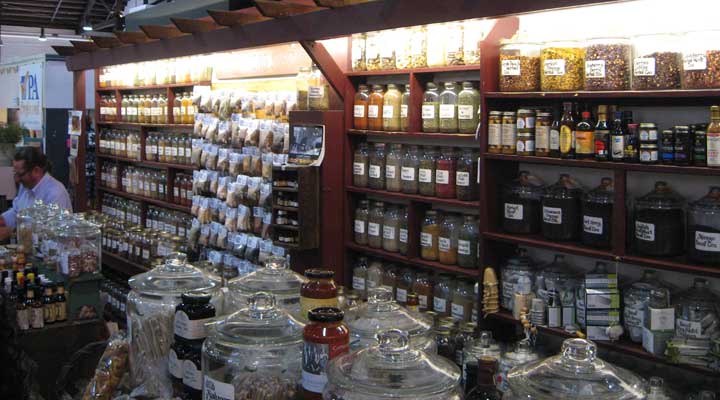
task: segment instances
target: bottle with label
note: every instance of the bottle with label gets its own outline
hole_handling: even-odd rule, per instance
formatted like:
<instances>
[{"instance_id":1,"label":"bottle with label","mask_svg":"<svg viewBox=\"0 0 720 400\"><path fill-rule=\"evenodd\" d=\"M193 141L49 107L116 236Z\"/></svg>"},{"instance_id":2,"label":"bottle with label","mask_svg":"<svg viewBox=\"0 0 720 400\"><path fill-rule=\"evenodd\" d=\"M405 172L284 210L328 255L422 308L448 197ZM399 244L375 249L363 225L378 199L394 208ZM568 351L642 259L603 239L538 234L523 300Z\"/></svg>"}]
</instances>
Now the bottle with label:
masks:
<instances>
[{"instance_id":1,"label":"bottle with label","mask_svg":"<svg viewBox=\"0 0 720 400\"><path fill-rule=\"evenodd\" d=\"M31 308L23 298L21 294L22 290L16 286L16 281L12 280L11 297L14 299L16 312L16 321L19 328L22 331L28 330L30 328Z\"/></svg>"},{"instance_id":2,"label":"bottle with label","mask_svg":"<svg viewBox=\"0 0 720 400\"><path fill-rule=\"evenodd\" d=\"M560 124L561 114L559 109L555 107L552 114L552 122L550 127L549 140L549 156L555 158L560 158L561 155L560 150Z\"/></svg>"},{"instance_id":3,"label":"bottle with label","mask_svg":"<svg viewBox=\"0 0 720 400\"><path fill-rule=\"evenodd\" d=\"M56 292L54 296L54 302L56 309L56 322L64 322L67 318L67 306L65 292L63 284L58 284Z\"/></svg>"},{"instance_id":4,"label":"bottle with label","mask_svg":"<svg viewBox=\"0 0 720 400\"><path fill-rule=\"evenodd\" d=\"M369 155L368 174L368 186L373 189L383 190L385 189L386 163L386 145L383 143L374 143L373 150Z\"/></svg>"},{"instance_id":5,"label":"bottle with label","mask_svg":"<svg viewBox=\"0 0 720 400\"><path fill-rule=\"evenodd\" d=\"M366 286L368 267L368 258L363 256L359 257L353 269L352 284L352 289L356 292L360 293L362 301L367 299L367 284Z\"/></svg>"},{"instance_id":6,"label":"bottle with label","mask_svg":"<svg viewBox=\"0 0 720 400\"><path fill-rule=\"evenodd\" d=\"M639 146L638 131L639 125L635 123L628 123L625 137L624 141L625 147L624 162L634 163L638 162L639 158Z\"/></svg>"},{"instance_id":7,"label":"bottle with label","mask_svg":"<svg viewBox=\"0 0 720 400\"><path fill-rule=\"evenodd\" d=\"M480 112L479 114L480 100L480 95L478 90L474 88L473 83L467 81L462 83L462 90L458 95L458 131L461 133L475 133L479 122Z\"/></svg>"},{"instance_id":8,"label":"bottle with label","mask_svg":"<svg viewBox=\"0 0 720 400\"><path fill-rule=\"evenodd\" d=\"M576 158L581 159L591 159L595 158L595 145L593 121L591 119L591 115L589 111L583 111L581 120L576 127Z\"/></svg>"},{"instance_id":9,"label":"bottle with label","mask_svg":"<svg viewBox=\"0 0 720 400\"><path fill-rule=\"evenodd\" d=\"M408 132L409 128L409 117L410 95L410 85L400 85L401 94L400 117L400 131Z\"/></svg>"},{"instance_id":10,"label":"bottle with label","mask_svg":"<svg viewBox=\"0 0 720 400\"><path fill-rule=\"evenodd\" d=\"M502 123L503 113L500 111L490 111L488 118L488 146L487 151L490 153L501 153L502 149Z\"/></svg>"},{"instance_id":11,"label":"bottle with label","mask_svg":"<svg viewBox=\"0 0 720 400\"><path fill-rule=\"evenodd\" d=\"M423 132L438 132L440 124L439 117L440 95L436 84L432 82L428 82L423 97L423 101L421 110L422 126Z\"/></svg>"},{"instance_id":12,"label":"bottle with label","mask_svg":"<svg viewBox=\"0 0 720 400\"><path fill-rule=\"evenodd\" d=\"M358 244L363 246L368 245L368 233L369 211L369 200L361 200L358 205L355 211L354 230L354 241Z\"/></svg>"},{"instance_id":13,"label":"bottle with label","mask_svg":"<svg viewBox=\"0 0 720 400\"><path fill-rule=\"evenodd\" d=\"M560 135L559 139L560 143L560 157L564 159L571 159L575 158L575 123L572 110L572 103L568 102L563 102L563 114L560 120Z\"/></svg>"},{"instance_id":14,"label":"bottle with label","mask_svg":"<svg viewBox=\"0 0 720 400\"><path fill-rule=\"evenodd\" d=\"M44 318L44 322L46 325L56 322L57 315L56 312L56 308L54 302L53 294L53 290L52 286L47 285L44 289L44 294L42 298Z\"/></svg>"},{"instance_id":15,"label":"bottle with label","mask_svg":"<svg viewBox=\"0 0 720 400\"><path fill-rule=\"evenodd\" d=\"M497 372L497 358L486 356L481 356L477 362L478 366L477 373L476 385L469 391L466 397L466 400L500 400L502 397L502 393L497 390L495 383L495 376Z\"/></svg>"},{"instance_id":16,"label":"bottle with label","mask_svg":"<svg viewBox=\"0 0 720 400\"><path fill-rule=\"evenodd\" d=\"M323 400L322 392L327 382L327 365L333 359L349 352L349 328L343 322L344 312L337 308L329 307L322 307L311 310L308 315L310 323L305 326L303 333L302 384L304 400Z\"/></svg>"},{"instance_id":17,"label":"bottle with label","mask_svg":"<svg viewBox=\"0 0 720 400\"><path fill-rule=\"evenodd\" d=\"M439 107L439 132L446 133L454 133L458 132L458 90L454 82L444 82L444 89L440 94L439 98L440 102Z\"/></svg>"},{"instance_id":18,"label":"bottle with label","mask_svg":"<svg viewBox=\"0 0 720 400\"><path fill-rule=\"evenodd\" d=\"M368 107L369 91L367 85L362 84L358 86L358 91L355 96L354 101L353 121L353 125L355 129L367 129L368 123L367 111Z\"/></svg>"},{"instance_id":19,"label":"bottle with label","mask_svg":"<svg viewBox=\"0 0 720 400\"><path fill-rule=\"evenodd\" d=\"M40 300L39 296L35 296L35 287L31 287L27 289L26 302L30 309L30 327L34 329L39 329L44 327L44 318L43 305L41 300Z\"/></svg>"},{"instance_id":20,"label":"bottle with label","mask_svg":"<svg viewBox=\"0 0 720 400\"><path fill-rule=\"evenodd\" d=\"M720 106L711 106L711 123L708 125L706 137L706 158L707 166L712 167L720 167Z\"/></svg>"},{"instance_id":21,"label":"bottle with label","mask_svg":"<svg viewBox=\"0 0 720 400\"><path fill-rule=\"evenodd\" d=\"M373 203L368 216L367 233L367 245L373 248L382 248L382 226L384 221L385 207L384 202L375 201Z\"/></svg>"},{"instance_id":22,"label":"bottle with label","mask_svg":"<svg viewBox=\"0 0 720 400\"><path fill-rule=\"evenodd\" d=\"M594 152L596 161L607 161L611 158L609 152L610 146L610 128L607 121L607 105L598 105L598 121L595 127L594 136Z\"/></svg>"},{"instance_id":23,"label":"bottle with label","mask_svg":"<svg viewBox=\"0 0 720 400\"><path fill-rule=\"evenodd\" d=\"M379 131L383 129L383 113L384 91L382 85L372 85L372 92L369 96L368 101L368 107L367 114L368 122L367 129Z\"/></svg>"},{"instance_id":24,"label":"bottle with label","mask_svg":"<svg viewBox=\"0 0 720 400\"><path fill-rule=\"evenodd\" d=\"M516 154L517 138L517 122L516 113L511 111L503 112L502 116L501 135L501 150L502 154Z\"/></svg>"},{"instance_id":25,"label":"bottle with label","mask_svg":"<svg viewBox=\"0 0 720 400\"><path fill-rule=\"evenodd\" d=\"M454 149L450 147L443 147L439 156L436 162L435 177L435 196L442 198L456 198L456 181L457 157Z\"/></svg>"},{"instance_id":26,"label":"bottle with label","mask_svg":"<svg viewBox=\"0 0 720 400\"><path fill-rule=\"evenodd\" d=\"M610 155L611 161L618 162L623 162L625 159L625 141L626 133L622 121L622 112L616 111L614 114L613 126L610 138L611 145L610 150Z\"/></svg>"},{"instance_id":27,"label":"bottle with label","mask_svg":"<svg viewBox=\"0 0 720 400\"><path fill-rule=\"evenodd\" d=\"M330 87L321 70L316 66L314 64L308 81L308 110L319 110L321 111L329 109Z\"/></svg>"},{"instance_id":28,"label":"bottle with label","mask_svg":"<svg viewBox=\"0 0 720 400\"><path fill-rule=\"evenodd\" d=\"M401 118L400 111L402 98L402 94L399 90L397 85L393 84L388 84L386 93L384 94L382 112L383 130L388 131L400 131L400 122Z\"/></svg>"},{"instance_id":29,"label":"bottle with label","mask_svg":"<svg viewBox=\"0 0 720 400\"><path fill-rule=\"evenodd\" d=\"M307 319L309 311L321 307L338 307L337 292L337 287L333 279L335 273L329 270L313 269L305 270L305 277L309 279L301 285L301 294L300 301L301 315L303 319Z\"/></svg>"}]
</instances>

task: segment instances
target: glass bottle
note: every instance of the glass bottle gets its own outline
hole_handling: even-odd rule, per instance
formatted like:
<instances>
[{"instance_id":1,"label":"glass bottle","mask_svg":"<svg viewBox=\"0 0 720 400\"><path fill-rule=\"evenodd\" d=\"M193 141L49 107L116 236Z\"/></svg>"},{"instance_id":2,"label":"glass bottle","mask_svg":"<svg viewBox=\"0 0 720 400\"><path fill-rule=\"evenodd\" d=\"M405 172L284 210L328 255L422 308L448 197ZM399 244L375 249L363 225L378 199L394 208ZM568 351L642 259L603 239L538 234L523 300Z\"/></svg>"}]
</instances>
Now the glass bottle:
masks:
<instances>
[{"instance_id":1,"label":"glass bottle","mask_svg":"<svg viewBox=\"0 0 720 400\"><path fill-rule=\"evenodd\" d=\"M308 110L319 110L321 111L329 109L330 87L322 72L315 66L313 66L308 88Z\"/></svg>"},{"instance_id":2,"label":"glass bottle","mask_svg":"<svg viewBox=\"0 0 720 400\"><path fill-rule=\"evenodd\" d=\"M460 156L457 161L456 176L456 196L458 200L467 201L472 201L477 199L479 195L479 185L477 184L478 168L478 155L470 148L464 148Z\"/></svg>"},{"instance_id":3,"label":"glass bottle","mask_svg":"<svg viewBox=\"0 0 720 400\"><path fill-rule=\"evenodd\" d=\"M352 289L356 292L360 294L362 300L367 300L367 287L366 283L368 271L368 258L363 256L359 257L353 269L352 284Z\"/></svg>"},{"instance_id":4,"label":"glass bottle","mask_svg":"<svg viewBox=\"0 0 720 400\"><path fill-rule=\"evenodd\" d=\"M310 67L300 67L298 74L296 77L297 107L300 111L308 110L308 94L309 82L311 75L311 71Z\"/></svg>"},{"instance_id":5,"label":"glass bottle","mask_svg":"<svg viewBox=\"0 0 720 400\"><path fill-rule=\"evenodd\" d=\"M402 158L402 165L400 174L401 178L401 192L408 194L418 194L418 169L420 164L419 153L419 146L415 145L411 145L409 146L405 146Z\"/></svg>"},{"instance_id":6,"label":"glass bottle","mask_svg":"<svg viewBox=\"0 0 720 400\"><path fill-rule=\"evenodd\" d=\"M368 221L368 245L373 248L382 248L382 228L384 220L385 207L384 202L378 201L374 202L369 214Z\"/></svg>"},{"instance_id":7,"label":"glass bottle","mask_svg":"<svg viewBox=\"0 0 720 400\"><path fill-rule=\"evenodd\" d=\"M368 129L368 113L369 91L367 85L362 84L358 86L358 91L355 96L354 101L354 106L353 125L355 129Z\"/></svg>"},{"instance_id":8,"label":"glass bottle","mask_svg":"<svg viewBox=\"0 0 720 400\"><path fill-rule=\"evenodd\" d=\"M401 98L400 113L400 131L408 132L409 128L409 117L410 95L410 85L403 85L403 89Z\"/></svg>"},{"instance_id":9,"label":"glass bottle","mask_svg":"<svg viewBox=\"0 0 720 400\"><path fill-rule=\"evenodd\" d=\"M475 133L479 122L480 93L474 86L472 82L467 81L462 83L462 89L458 95L458 132L463 133Z\"/></svg>"},{"instance_id":10,"label":"glass bottle","mask_svg":"<svg viewBox=\"0 0 720 400\"><path fill-rule=\"evenodd\" d=\"M367 142L361 142L355 150L353 164L353 185L357 187L368 187L369 160L369 151Z\"/></svg>"},{"instance_id":11,"label":"glass bottle","mask_svg":"<svg viewBox=\"0 0 720 400\"><path fill-rule=\"evenodd\" d=\"M610 136L610 160L616 162L623 162L625 158L625 139L626 135L625 128L622 122L622 112L616 111L614 114L613 127Z\"/></svg>"},{"instance_id":12,"label":"glass bottle","mask_svg":"<svg viewBox=\"0 0 720 400\"><path fill-rule=\"evenodd\" d=\"M383 221L382 234L383 235L382 242L382 248L387 251L392 252L399 252L399 222L400 220L398 207L392 206L388 206L385 212L385 216Z\"/></svg>"},{"instance_id":13,"label":"glass bottle","mask_svg":"<svg viewBox=\"0 0 720 400\"><path fill-rule=\"evenodd\" d=\"M400 122L401 118L400 111L402 99L402 95L396 84L387 84L387 90L384 95L383 100L382 112L383 130L388 131L400 131Z\"/></svg>"},{"instance_id":14,"label":"glass bottle","mask_svg":"<svg viewBox=\"0 0 720 400\"><path fill-rule=\"evenodd\" d=\"M402 144L390 144L390 151L387 153L385 167L385 181L386 190L392 192L401 192L401 179L402 157Z\"/></svg>"},{"instance_id":15,"label":"glass bottle","mask_svg":"<svg viewBox=\"0 0 720 400\"><path fill-rule=\"evenodd\" d=\"M439 112L440 100L440 96L437 85L432 82L428 82L426 86L426 90L423 96L423 101L421 111L423 132L438 132L440 127Z\"/></svg>"},{"instance_id":16,"label":"glass bottle","mask_svg":"<svg viewBox=\"0 0 720 400\"><path fill-rule=\"evenodd\" d=\"M381 287L384 275L384 271L383 266L381 261L377 260L372 260L368 267L366 284L368 292L372 289Z\"/></svg>"},{"instance_id":17,"label":"glass bottle","mask_svg":"<svg viewBox=\"0 0 720 400\"><path fill-rule=\"evenodd\" d=\"M368 186L373 189L384 190L385 188L385 173L386 167L385 144L381 143L374 143L374 148L369 157L368 174Z\"/></svg>"},{"instance_id":18,"label":"glass bottle","mask_svg":"<svg viewBox=\"0 0 720 400\"><path fill-rule=\"evenodd\" d=\"M372 85L373 92L369 95L368 108L368 129L379 131L383 129L383 111L384 93L382 85Z\"/></svg>"},{"instance_id":19,"label":"glass bottle","mask_svg":"<svg viewBox=\"0 0 720 400\"><path fill-rule=\"evenodd\" d=\"M446 317L450 315L450 307L452 299L452 293L454 289L454 280L452 276L447 274L440 274L433 289L433 311L440 317Z\"/></svg>"},{"instance_id":20,"label":"glass bottle","mask_svg":"<svg viewBox=\"0 0 720 400\"><path fill-rule=\"evenodd\" d=\"M576 158L581 159L591 159L595 158L594 125L589 111L582 111L582 120L578 122L575 130L576 132L576 147L575 145Z\"/></svg>"},{"instance_id":21,"label":"glass bottle","mask_svg":"<svg viewBox=\"0 0 720 400\"><path fill-rule=\"evenodd\" d=\"M173 102L173 120L174 124L179 124L183 123L183 116L182 97L182 93L176 93Z\"/></svg>"},{"instance_id":22,"label":"glass bottle","mask_svg":"<svg viewBox=\"0 0 720 400\"><path fill-rule=\"evenodd\" d=\"M560 120L560 157L564 159L570 159L575 158L575 123L572 111L572 102L563 102L563 114Z\"/></svg>"},{"instance_id":23,"label":"glass bottle","mask_svg":"<svg viewBox=\"0 0 720 400\"><path fill-rule=\"evenodd\" d=\"M473 291L474 282L464 279L458 279L452 294L452 300L450 308L451 310L451 315L456 321L465 322L470 322L472 314L473 304L475 300L475 295Z\"/></svg>"},{"instance_id":24,"label":"glass bottle","mask_svg":"<svg viewBox=\"0 0 720 400\"><path fill-rule=\"evenodd\" d=\"M597 114L598 120L594 130L594 157L596 161L609 161L610 157L610 128L607 122L607 105L599 105Z\"/></svg>"},{"instance_id":25,"label":"glass bottle","mask_svg":"<svg viewBox=\"0 0 720 400\"><path fill-rule=\"evenodd\" d=\"M466 397L466 400L499 400L502 398L502 394L496 388L494 380L497 370L497 359L486 356L481 356L477 362L478 366L477 377L477 385L470 389Z\"/></svg>"},{"instance_id":26,"label":"glass bottle","mask_svg":"<svg viewBox=\"0 0 720 400\"><path fill-rule=\"evenodd\" d=\"M458 131L458 91L454 82L445 82L444 89L440 94L439 98L440 102L439 109L439 132L446 133L454 133Z\"/></svg>"},{"instance_id":27,"label":"glass bottle","mask_svg":"<svg viewBox=\"0 0 720 400\"><path fill-rule=\"evenodd\" d=\"M152 95L150 109L151 107L151 118L150 122L154 124L156 124L160 123L160 114L159 97L157 94L153 94L155 95Z\"/></svg>"},{"instance_id":28,"label":"glass bottle","mask_svg":"<svg viewBox=\"0 0 720 400\"><path fill-rule=\"evenodd\" d=\"M435 196L442 198L456 198L456 184L455 180L456 176L456 163L457 161L454 149L449 147L443 147L441 153L436 162L435 179Z\"/></svg>"},{"instance_id":29,"label":"glass bottle","mask_svg":"<svg viewBox=\"0 0 720 400\"><path fill-rule=\"evenodd\" d=\"M457 263L458 251L458 238L460 226L458 215L448 214L443 219L440 229L440 233L438 237L438 259L442 264L453 265Z\"/></svg>"},{"instance_id":30,"label":"glass bottle","mask_svg":"<svg viewBox=\"0 0 720 400\"><path fill-rule=\"evenodd\" d=\"M193 124L195 116L195 106L192 101L191 93L183 92L182 104L183 110L183 124Z\"/></svg>"},{"instance_id":31,"label":"glass bottle","mask_svg":"<svg viewBox=\"0 0 720 400\"><path fill-rule=\"evenodd\" d=\"M711 121L707 128L706 137L706 164L710 167L720 167L720 106L711 106Z\"/></svg>"},{"instance_id":32,"label":"glass bottle","mask_svg":"<svg viewBox=\"0 0 720 400\"><path fill-rule=\"evenodd\" d=\"M458 256L457 263L460 267L467 268L476 268L478 265L479 227L475 216L469 215L464 215L463 223L458 234Z\"/></svg>"},{"instance_id":33,"label":"glass bottle","mask_svg":"<svg viewBox=\"0 0 720 400\"><path fill-rule=\"evenodd\" d=\"M434 261L438 260L438 240L440 232L440 217L437 211L433 210L428 210L422 222L420 242L421 246L421 258L425 260Z\"/></svg>"},{"instance_id":34,"label":"glass bottle","mask_svg":"<svg viewBox=\"0 0 720 400\"><path fill-rule=\"evenodd\" d=\"M408 211L407 207L401 207L399 210L399 232L398 236L399 240L399 252L404 255L407 255L408 251L409 236L408 225Z\"/></svg>"},{"instance_id":35,"label":"glass bottle","mask_svg":"<svg viewBox=\"0 0 720 400\"><path fill-rule=\"evenodd\" d=\"M420 194L426 196L435 196L435 180L436 166L437 152L436 148L427 145L423 150L422 156L419 161L418 176L418 189Z\"/></svg>"}]
</instances>

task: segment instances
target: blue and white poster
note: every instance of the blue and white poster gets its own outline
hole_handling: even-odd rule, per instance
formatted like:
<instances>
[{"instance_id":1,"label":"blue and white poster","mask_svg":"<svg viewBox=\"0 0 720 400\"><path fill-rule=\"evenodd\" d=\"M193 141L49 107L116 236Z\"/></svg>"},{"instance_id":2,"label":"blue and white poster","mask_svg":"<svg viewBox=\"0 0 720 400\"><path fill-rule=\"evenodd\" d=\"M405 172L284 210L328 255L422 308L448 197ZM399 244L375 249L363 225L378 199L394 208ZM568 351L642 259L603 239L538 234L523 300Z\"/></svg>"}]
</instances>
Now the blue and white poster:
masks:
<instances>
[{"instance_id":1,"label":"blue and white poster","mask_svg":"<svg viewBox=\"0 0 720 400\"><path fill-rule=\"evenodd\" d=\"M42 77L43 71L43 62L37 63L19 65L19 121L21 125L30 130L42 132L43 127L43 95L42 91L43 87Z\"/></svg>"}]
</instances>

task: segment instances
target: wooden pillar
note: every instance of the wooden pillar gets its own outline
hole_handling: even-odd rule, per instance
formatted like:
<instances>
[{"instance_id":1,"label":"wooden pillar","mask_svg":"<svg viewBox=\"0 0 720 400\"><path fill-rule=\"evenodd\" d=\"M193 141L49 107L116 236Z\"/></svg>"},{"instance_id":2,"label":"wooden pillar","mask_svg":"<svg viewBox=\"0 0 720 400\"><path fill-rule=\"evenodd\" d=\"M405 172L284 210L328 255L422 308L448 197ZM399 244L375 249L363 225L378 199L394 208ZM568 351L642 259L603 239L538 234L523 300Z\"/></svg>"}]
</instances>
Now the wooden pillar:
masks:
<instances>
[{"instance_id":1,"label":"wooden pillar","mask_svg":"<svg viewBox=\"0 0 720 400\"><path fill-rule=\"evenodd\" d=\"M73 109L84 112L81 121L81 134L79 138L78 149L78 153L74 160L74 167L79 179L77 179L74 185L73 208L75 212L81 212L86 210L88 206L85 163L86 163L87 129L86 100L86 82L84 70L73 71Z\"/></svg>"}]
</instances>

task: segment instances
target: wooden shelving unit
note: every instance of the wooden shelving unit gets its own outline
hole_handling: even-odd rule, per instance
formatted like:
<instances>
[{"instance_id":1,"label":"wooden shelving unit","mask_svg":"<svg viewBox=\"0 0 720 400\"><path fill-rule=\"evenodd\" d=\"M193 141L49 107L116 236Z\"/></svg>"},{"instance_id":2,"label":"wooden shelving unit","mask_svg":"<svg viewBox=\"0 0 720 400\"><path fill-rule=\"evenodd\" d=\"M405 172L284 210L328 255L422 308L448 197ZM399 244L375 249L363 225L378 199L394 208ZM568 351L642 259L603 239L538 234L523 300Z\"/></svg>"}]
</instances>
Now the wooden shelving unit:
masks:
<instances>
[{"instance_id":1,"label":"wooden shelving unit","mask_svg":"<svg viewBox=\"0 0 720 400\"><path fill-rule=\"evenodd\" d=\"M211 81L202 81L198 82L182 83L177 83L156 85L134 86L100 87L98 86L96 90L99 92L126 91L147 90L154 90L172 88L179 88L197 86L207 86L211 85Z\"/></svg>"},{"instance_id":2,"label":"wooden shelving unit","mask_svg":"<svg viewBox=\"0 0 720 400\"><path fill-rule=\"evenodd\" d=\"M359 130L355 129L348 129L348 134L353 136L364 137L390 138L407 139L419 139L423 140L432 139L447 141L448 145L452 144L459 145L476 145L479 143L474 134L446 133L411 132L387 131Z\"/></svg>"},{"instance_id":3,"label":"wooden shelving unit","mask_svg":"<svg viewBox=\"0 0 720 400\"><path fill-rule=\"evenodd\" d=\"M287 190L277 190L273 187L271 235L275 245L302 250L317 249L320 245L321 224L320 219L320 168L312 166L293 168L273 167L274 179L297 182L299 188L282 188ZM278 210L287 212L286 218L291 218L297 221L299 225L277 224ZM298 207L290 207L277 204L280 196L290 198L298 203ZM288 243L279 241L278 236L292 236L297 237L297 243Z\"/></svg>"},{"instance_id":4,"label":"wooden shelving unit","mask_svg":"<svg viewBox=\"0 0 720 400\"><path fill-rule=\"evenodd\" d=\"M190 207L169 203L168 200L154 199L129 193L119 190L98 186L98 190L102 192L109 193L118 196L123 197L143 203L154 205L160 207L183 212L190 214Z\"/></svg>"},{"instance_id":5,"label":"wooden shelving unit","mask_svg":"<svg viewBox=\"0 0 720 400\"><path fill-rule=\"evenodd\" d=\"M433 205L433 206L446 207L465 208L476 211L480 205L480 201L464 201L451 198L446 198L432 197L414 194L407 194L400 192L391 192L384 190L378 190L353 186L347 186L345 191L352 193L357 193L391 199L399 201L409 201Z\"/></svg>"}]
</instances>

